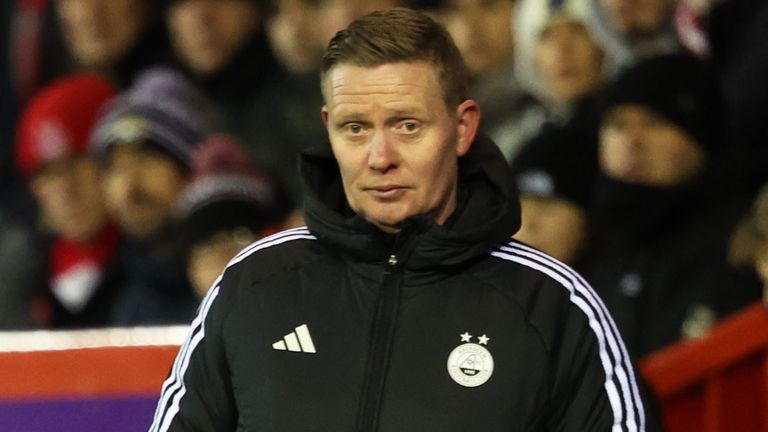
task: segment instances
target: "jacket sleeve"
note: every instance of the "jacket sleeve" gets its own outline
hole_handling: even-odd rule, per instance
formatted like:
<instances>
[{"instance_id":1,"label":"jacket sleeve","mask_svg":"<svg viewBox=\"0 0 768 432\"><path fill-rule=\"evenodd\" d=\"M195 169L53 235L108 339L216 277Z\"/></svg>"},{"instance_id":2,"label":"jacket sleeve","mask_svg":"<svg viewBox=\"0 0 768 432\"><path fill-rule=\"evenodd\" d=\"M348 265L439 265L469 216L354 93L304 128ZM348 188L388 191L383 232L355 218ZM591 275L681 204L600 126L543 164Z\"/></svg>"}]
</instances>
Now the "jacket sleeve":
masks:
<instances>
[{"instance_id":1,"label":"jacket sleeve","mask_svg":"<svg viewBox=\"0 0 768 432\"><path fill-rule=\"evenodd\" d=\"M167 379L163 384L162 391L151 427L148 432L173 432L177 431L216 432L234 431L237 424L237 414L222 336L223 322L226 314L227 300L223 295L224 291L219 278L201 304L197 316L193 321L186 341L181 347Z\"/></svg>"},{"instance_id":2,"label":"jacket sleeve","mask_svg":"<svg viewBox=\"0 0 768 432\"><path fill-rule=\"evenodd\" d=\"M600 431L646 431L645 414L632 364L619 333L610 315L599 298L583 279L570 269L564 269L560 282L569 292L568 304L565 308L562 337L554 353L553 383L551 392L552 414L549 418L549 430L581 432Z\"/></svg>"}]
</instances>

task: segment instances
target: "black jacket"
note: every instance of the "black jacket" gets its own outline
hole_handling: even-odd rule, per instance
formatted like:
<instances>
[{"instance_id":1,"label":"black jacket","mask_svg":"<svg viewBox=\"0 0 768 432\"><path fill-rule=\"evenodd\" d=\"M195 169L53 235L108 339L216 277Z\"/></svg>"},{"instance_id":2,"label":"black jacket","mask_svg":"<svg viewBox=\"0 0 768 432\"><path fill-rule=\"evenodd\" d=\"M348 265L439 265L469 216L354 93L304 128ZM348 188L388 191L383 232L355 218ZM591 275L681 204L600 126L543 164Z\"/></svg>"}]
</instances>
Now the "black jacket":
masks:
<instances>
[{"instance_id":1,"label":"black jacket","mask_svg":"<svg viewBox=\"0 0 768 432\"><path fill-rule=\"evenodd\" d=\"M590 248L580 268L585 277L603 299L614 317L630 352L636 358L641 358L711 326L715 319L733 312L759 299L759 288L738 280L740 275L728 265L726 255L728 239L745 207L738 197L729 197L719 174L708 170L688 184L664 188L631 184L601 176L592 215L592 236Z\"/></svg>"},{"instance_id":2,"label":"black jacket","mask_svg":"<svg viewBox=\"0 0 768 432\"><path fill-rule=\"evenodd\" d=\"M601 303L575 272L541 253L509 239L520 223L517 197L507 188L509 173L502 155L490 141L480 139L461 161L459 208L442 228L423 216L407 219L398 235L387 236L346 209L337 166L329 155L304 155L303 167L310 191L306 199L308 228L290 230L257 242L236 256L201 305L200 312L164 386L151 431L488 431L580 431L643 430L643 413L633 373L621 340Z\"/></svg>"}]
</instances>

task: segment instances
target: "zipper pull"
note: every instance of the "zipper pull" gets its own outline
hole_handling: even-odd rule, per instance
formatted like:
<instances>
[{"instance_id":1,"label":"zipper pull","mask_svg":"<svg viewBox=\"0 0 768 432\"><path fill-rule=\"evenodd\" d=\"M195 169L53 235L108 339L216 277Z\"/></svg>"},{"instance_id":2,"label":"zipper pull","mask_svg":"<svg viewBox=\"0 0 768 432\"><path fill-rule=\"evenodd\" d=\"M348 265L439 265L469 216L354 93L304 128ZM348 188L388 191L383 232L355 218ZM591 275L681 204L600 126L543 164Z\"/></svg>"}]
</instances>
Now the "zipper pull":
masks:
<instances>
[{"instance_id":1,"label":"zipper pull","mask_svg":"<svg viewBox=\"0 0 768 432\"><path fill-rule=\"evenodd\" d=\"M391 254L388 260L388 265L391 266L395 266L398 264L398 260L397 256L393 254L392 256Z\"/></svg>"}]
</instances>

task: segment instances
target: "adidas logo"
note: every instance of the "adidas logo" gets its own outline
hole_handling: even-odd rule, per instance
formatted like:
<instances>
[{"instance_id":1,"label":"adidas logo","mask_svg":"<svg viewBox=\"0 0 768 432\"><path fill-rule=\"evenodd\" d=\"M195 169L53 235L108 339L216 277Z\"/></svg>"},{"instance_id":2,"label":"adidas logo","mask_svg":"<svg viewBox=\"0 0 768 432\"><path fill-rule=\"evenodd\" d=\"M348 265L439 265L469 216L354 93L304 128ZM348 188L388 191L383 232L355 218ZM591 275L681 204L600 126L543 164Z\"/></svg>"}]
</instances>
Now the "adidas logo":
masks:
<instances>
[{"instance_id":1,"label":"adidas logo","mask_svg":"<svg viewBox=\"0 0 768 432\"><path fill-rule=\"evenodd\" d=\"M300 326L295 328L295 331L288 334L281 340L276 342L271 346L276 350L310 353L316 353L315 347L306 324Z\"/></svg>"}]
</instances>

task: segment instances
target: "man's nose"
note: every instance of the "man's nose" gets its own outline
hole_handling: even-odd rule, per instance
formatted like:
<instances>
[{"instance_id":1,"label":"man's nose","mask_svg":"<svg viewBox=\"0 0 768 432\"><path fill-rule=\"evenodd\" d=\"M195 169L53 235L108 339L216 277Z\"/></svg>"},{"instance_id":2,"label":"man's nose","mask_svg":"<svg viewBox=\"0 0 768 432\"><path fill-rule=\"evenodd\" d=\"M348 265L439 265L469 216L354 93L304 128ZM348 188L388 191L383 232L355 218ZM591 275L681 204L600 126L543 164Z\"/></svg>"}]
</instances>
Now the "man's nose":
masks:
<instances>
[{"instance_id":1,"label":"man's nose","mask_svg":"<svg viewBox=\"0 0 768 432\"><path fill-rule=\"evenodd\" d=\"M399 155L396 141L388 134L382 131L377 131L372 138L369 147L369 153L368 164L370 168L377 171L386 172L396 167L399 163Z\"/></svg>"}]
</instances>

